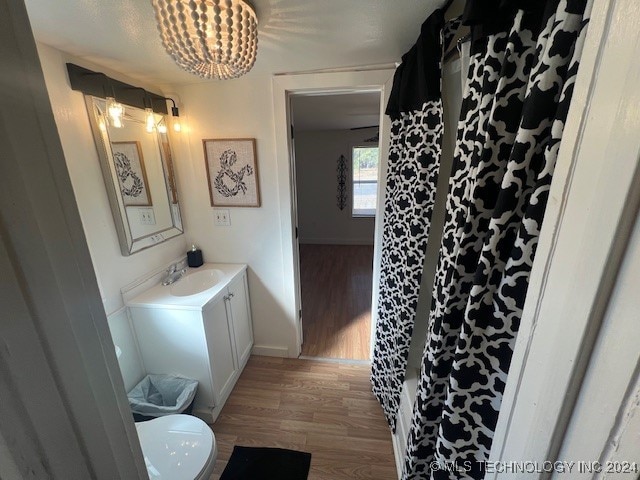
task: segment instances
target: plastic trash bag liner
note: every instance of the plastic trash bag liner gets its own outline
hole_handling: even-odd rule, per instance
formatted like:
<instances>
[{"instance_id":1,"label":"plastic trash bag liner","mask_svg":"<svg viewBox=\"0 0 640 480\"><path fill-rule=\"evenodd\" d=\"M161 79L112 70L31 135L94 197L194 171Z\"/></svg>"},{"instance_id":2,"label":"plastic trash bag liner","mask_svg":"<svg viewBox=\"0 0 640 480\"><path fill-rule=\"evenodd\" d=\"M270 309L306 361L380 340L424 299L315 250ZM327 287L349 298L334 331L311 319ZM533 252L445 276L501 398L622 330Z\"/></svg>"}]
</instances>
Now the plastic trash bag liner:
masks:
<instances>
[{"instance_id":1,"label":"plastic trash bag liner","mask_svg":"<svg viewBox=\"0 0 640 480\"><path fill-rule=\"evenodd\" d=\"M191 403L195 396L198 384L196 380L180 377L168 375L147 375L144 379L133 388L128 394L129 404L132 412L142 415L156 417L173 414L180 413L186 409Z\"/></svg>"}]
</instances>

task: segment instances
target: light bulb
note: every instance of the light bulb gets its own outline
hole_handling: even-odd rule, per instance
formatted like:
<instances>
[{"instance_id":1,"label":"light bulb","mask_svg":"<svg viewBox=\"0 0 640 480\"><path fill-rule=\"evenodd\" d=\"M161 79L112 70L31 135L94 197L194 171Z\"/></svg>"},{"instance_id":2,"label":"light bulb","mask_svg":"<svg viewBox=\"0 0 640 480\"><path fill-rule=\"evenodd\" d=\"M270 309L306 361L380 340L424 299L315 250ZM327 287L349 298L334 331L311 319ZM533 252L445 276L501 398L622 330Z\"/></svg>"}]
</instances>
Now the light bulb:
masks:
<instances>
[{"instance_id":1,"label":"light bulb","mask_svg":"<svg viewBox=\"0 0 640 480\"><path fill-rule=\"evenodd\" d=\"M179 110L177 106L174 101L170 99L173 103L173 107L171 108L173 128L175 132L181 132L181 127L179 114Z\"/></svg>"},{"instance_id":2,"label":"light bulb","mask_svg":"<svg viewBox=\"0 0 640 480\"><path fill-rule=\"evenodd\" d=\"M106 97L106 108L108 115L111 119L111 123L113 127L118 128L123 128L122 118L124 115L124 108L121 103L116 102L115 97Z\"/></svg>"},{"instance_id":3,"label":"light bulb","mask_svg":"<svg viewBox=\"0 0 640 480\"><path fill-rule=\"evenodd\" d=\"M155 124L155 119L154 114L151 108L145 108L145 115L146 131L149 133L153 133L156 127Z\"/></svg>"},{"instance_id":4,"label":"light bulb","mask_svg":"<svg viewBox=\"0 0 640 480\"><path fill-rule=\"evenodd\" d=\"M158 126L158 132L162 134L166 134L167 133L167 129L166 125L162 124L161 124L159 125Z\"/></svg>"}]
</instances>

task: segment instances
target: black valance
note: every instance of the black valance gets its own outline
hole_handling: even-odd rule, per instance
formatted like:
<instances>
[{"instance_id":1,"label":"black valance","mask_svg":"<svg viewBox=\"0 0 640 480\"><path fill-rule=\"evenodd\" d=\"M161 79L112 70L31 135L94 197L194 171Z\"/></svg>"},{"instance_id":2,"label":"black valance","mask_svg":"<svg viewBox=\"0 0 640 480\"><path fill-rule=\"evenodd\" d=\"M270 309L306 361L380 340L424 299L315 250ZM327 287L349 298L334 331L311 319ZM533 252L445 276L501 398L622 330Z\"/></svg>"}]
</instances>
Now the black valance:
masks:
<instances>
[{"instance_id":1,"label":"black valance","mask_svg":"<svg viewBox=\"0 0 640 480\"><path fill-rule=\"evenodd\" d=\"M540 32L549 16L556 10L559 0L467 0L462 18L463 24L471 27L471 36L472 42L471 53L474 54L483 51L486 45L486 38L492 35L510 30L518 10L524 11L521 28L532 31L535 39Z\"/></svg>"},{"instance_id":2,"label":"black valance","mask_svg":"<svg viewBox=\"0 0 640 480\"><path fill-rule=\"evenodd\" d=\"M444 9L438 9L422 24L420 35L416 43L402 58L402 62L395 72L392 89L386 111L391 118L398 118L401 113L420 110L426 102L440 99L440 62L442 54L441 33L444 22Z\"/></svg>"}]
</instances>

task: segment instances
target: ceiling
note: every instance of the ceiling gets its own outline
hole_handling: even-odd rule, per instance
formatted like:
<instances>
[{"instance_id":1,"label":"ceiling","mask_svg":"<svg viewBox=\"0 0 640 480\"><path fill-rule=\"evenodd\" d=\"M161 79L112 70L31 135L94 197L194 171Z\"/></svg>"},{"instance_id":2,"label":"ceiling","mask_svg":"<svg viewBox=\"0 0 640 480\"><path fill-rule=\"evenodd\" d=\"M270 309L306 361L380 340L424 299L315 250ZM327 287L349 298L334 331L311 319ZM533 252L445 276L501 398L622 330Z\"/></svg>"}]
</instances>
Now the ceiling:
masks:
<instances>
[{"instance_id":1,"label":"ceiling","mask_svg":"<svg viewBox=\"0 0 640 480\"><path fill-rule=\"evenodd\" d=\"M299 131L342 130L372 126L377 126L379 122L380 110L380 92L368 92L364 93L356 93L306 96L300 95L293 96L291 102L294 128Z\"/></svg>"},{"instance_id":2,"label":"ceiling","mask_svg":"<svg viewBox=\"0 0 640 480\"><path fill-rule=\"evenodd\" d=\"M422 21L443 1L433 0L252 0L259 22L259 44L257 61L250 75L296 72L321 69L387 64L398 61L417 39ZM186 84L206 81L180 70L165 52L160 41L150 0L25 0L36 39L64 51L140 80L162 86Z\"/></svg>"}]
</instances>

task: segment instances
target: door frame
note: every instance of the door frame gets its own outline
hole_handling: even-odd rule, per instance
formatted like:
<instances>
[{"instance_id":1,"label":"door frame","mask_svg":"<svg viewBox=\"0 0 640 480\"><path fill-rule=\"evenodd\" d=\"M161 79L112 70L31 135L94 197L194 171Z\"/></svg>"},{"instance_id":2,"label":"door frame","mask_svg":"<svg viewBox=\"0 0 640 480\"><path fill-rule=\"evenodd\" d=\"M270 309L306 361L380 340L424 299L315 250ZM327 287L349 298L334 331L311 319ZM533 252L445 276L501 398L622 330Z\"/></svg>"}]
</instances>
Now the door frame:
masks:
<instances>
[{"instance_id":1,"label":"door frame","mask_svg":"<svg viewBox=\"0 0 640 480\"><path fill-rule=\"evenodd\" d=\"M371 354L373 349L379 280L382 232L382 216L391 125L389 119L383 112L391 90L394 71L393 67L322 73L276 75L273 80L274 115L280 214L280 225L283 259L283 287L287 301L285 308L287 318L292 327L290 341L289 356L298 357L301 353L302 327L300 315L300 278L298 254L298 240L296 236L297 215L296 210L294 158L292 154L291 121L291 96L296 95L304 95L379 91L381 96L380 111L380 181L378 185L378 201L375 224L374 255L372 297Z\"/></svg>"},{"instance_id":2,"label":"door frame","mask_svg":"<svg viewBox=\"0 0 640 480\"><path fill-rule=\"evenodd\" d=\"M108 478L147 479L148 475L130 409L70 179L35 43L24 2L0 0L0 57L7 73L0 80L4 88L0 90L0 170L0 299L3 315L0 325L0 371L0 478L63 478L67 479Z\"/></svg>"}]
</instances>

